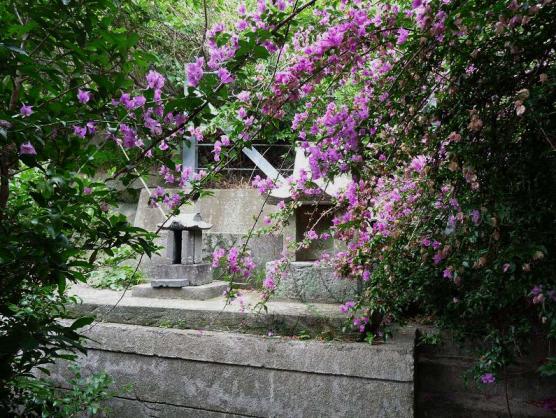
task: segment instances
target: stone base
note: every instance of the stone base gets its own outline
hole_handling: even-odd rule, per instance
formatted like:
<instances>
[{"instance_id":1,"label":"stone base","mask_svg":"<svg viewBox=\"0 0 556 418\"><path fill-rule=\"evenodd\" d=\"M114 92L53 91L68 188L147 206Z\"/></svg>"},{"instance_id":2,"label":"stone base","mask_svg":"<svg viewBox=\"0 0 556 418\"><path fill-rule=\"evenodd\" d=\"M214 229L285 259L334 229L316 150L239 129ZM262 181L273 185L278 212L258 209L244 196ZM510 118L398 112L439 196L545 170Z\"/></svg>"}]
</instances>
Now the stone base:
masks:
<instances>
[{"instance_id":1,"label":"stone base","mask_svg":"<svg viewBox=\"0 0 556 418\"><path fill-rule=\"evenodd\" d=\"M154 287L149 284L141 284L132 288L132 296L136 297L140 297L164 299L178 299L201 300L211 299L222 295L224 291L228 288L228 283L223 281L217 281L212 283L195 286L175 287Z\"/></svg>"},{"instance_id":2,"label":"stone base","mask_svg":"<svg viewBox=\"0 0 556 418\"><path fill-rule=\"evenodd\" d=\"M157 263L149 265L145 270L145 273L150 280L152 287L173 287L196 286L210 283L212 280L212 272L210 263L186 264Z\"/></svg>"},{"instance_id":3,"label":"stone base","mask_svg":"<svg viewBox=\"0 0 556 418\"><path fill-rule=\"evenodd\" d=\"M152 279L150 285L151 283L151 287L156 288L180 288L185 287L189 285L189 281L186 279Z\"/></svg>"},{"instance_id":4,"label":"stone base","mask_svg":"<svg viewBox=\"0 0 556 418\"><path fill-rule=\"evenodd\" d=\"M318 266L315 262L299 261L293 261L288 266L286 272L277 285L275 296L280 299L285 299L300 300L306 302L331 302L342 303L356 295L357 289L356 283L346 280L342 280L335 277L332 267L324 267ZM266 264L268 272L272 262Z\"/></svg>"}]
</instances>

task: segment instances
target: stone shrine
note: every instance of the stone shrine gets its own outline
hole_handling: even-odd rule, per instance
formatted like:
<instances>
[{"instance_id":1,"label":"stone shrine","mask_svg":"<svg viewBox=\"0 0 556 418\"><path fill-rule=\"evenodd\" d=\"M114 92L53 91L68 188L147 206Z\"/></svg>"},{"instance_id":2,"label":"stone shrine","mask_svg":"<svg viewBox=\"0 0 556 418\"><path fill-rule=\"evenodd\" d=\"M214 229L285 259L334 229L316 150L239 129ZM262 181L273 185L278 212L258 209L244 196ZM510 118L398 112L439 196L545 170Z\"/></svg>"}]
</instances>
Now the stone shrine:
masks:
<instances>
[{"instance_id":1,"label":"stone shrine","mask_svg":"<svg viewBox=\"0 0 556 418\"><path fill-rule=\"evenodd\" d=\"M357 288L356 284L336 278L331 267L319 265L317 262L323 253L333 254L340 250L333 238L312 240L307 247L292 251L288 246L288 240L284 238L284 249L287 253L291 261L285 274L278 285L275 294L278 298L287 299L294 299L311 302L342 302L353 295ZM350 180L349 175L340 175L332 182L326 182L321 178L314 182L320 187L324 196L310 197L302 202L289 219L284 231L284 237L295 239L296 244L304 240L308 231L313 229L319 236L330 229L334 215L331 197L346 187ZM307 173L311 172L308 160L302 148L297 147L294 166L294 176L298 177L302 170ZM288 184L284 184L270 193L274 201L282 200L287 201L292 199ZM267 266L267 272L271 269L271 261Z\"/></svg>"},{"instance_id":2,"label":"stone shrine","mask_svg":"<svg viewBox=\"0 0 556 418\"><path fill-rule=\"evenodd\" d=\"M211 264L203 261L202 231L211 229L212 225L203 221L199 212L175 215L159 225L160 229L167 231L166 257L159 259L148 267L148 275L151 279L149 284L141 285L133 287L133 295L143 297L168 298L206 299L221 295L227 287L226 282L213 282Z\"/></svg>"}]
</instances>

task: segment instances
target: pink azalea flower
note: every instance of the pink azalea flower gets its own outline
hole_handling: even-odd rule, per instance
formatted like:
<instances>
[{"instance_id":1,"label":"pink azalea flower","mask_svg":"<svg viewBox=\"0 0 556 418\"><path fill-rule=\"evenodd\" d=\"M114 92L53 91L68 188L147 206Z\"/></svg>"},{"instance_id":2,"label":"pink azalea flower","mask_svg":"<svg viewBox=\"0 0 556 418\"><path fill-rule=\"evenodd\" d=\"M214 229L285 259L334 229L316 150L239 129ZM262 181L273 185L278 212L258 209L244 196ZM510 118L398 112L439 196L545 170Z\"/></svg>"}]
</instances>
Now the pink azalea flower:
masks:
<instances>
[{"instance_id":1,"label":"pink azalea flower","mask_svg":"<svg viewBox=\"0 0 556 418\"><path fill-rule=\"evenodd\" d=\"M343 313L347 313L350 309L354 308L356 304L355 303L354 301L346 301L345 304L341 305L340 307L340 311Z\"/></svg>"},{"instance_id":2,"label":"pink azalea flower","mask_svg":"<svg viewBox=\"0 0 556 418\"><path fill-rule=\"evenodd\" d=\"M477 225L480 223L480 216L481 218L480 212L476 209L474 209L471 213L471 219L474 224Z\"/></svg>"},{"instance_id":3,"label":"pink azalea flower","mask_svg":"<svg viewBox=\"0 0 556 418\"><path fill-rule=\"evenodd\" d=\"M263 287L271 291L275 289L276 289L276 284L271 276L267 276L263 282Z\"/></svg>"},{"instance_id":4,"label":"pink azalea flower","mask_svg":"<svg viewBox=\"0 0 556 418\"><path fill-rule=\"evenodd\" d=\"M410 168L414 171L418 173L420 173L425 168L427 161L425 156L421 155L419 155L412 160L410 164Z\"/></svg>"},{"instance_id":5,"label":"pink azalea flower","mask_svg":"<svg viewBox=\"0 0 556 418\"><path fill-rule=\"evenodd\" d=\"M200 81L204 74L203 68L204 64L204 58L200 57L193 63L187 64L186 68L187 76L187 80L188 86L195 87L199 85Z\"/></svg>"},{"instance_id":6,"label":"pink azalea flower","mask_svg":"<svg viewBox=\"0 0 556 418\"><path fill-rule=\"evenodd\" d=\"M75 136L76 135L81 138L83 138L86 136L87 132L87 127L83 127L76 125L73 126Z\"/></svg>"},{"instance_id":7,"label":"pink azalea flower","mask_svg":"<svg viewBox=\"0 0 556 418\"><path fill-rule=\"evenodd\" d=\"M433 261L435 265L439 264L443 259L443 257L441 253L439 252L433 256Z\"/></svg>"},{"instance_id":8,"label":"pink azalea flower","mask_svg":"<svg viewBox=\"0 0 556 418\"><path fill-rule=\"evenodd\" d=\"M159 73L153 70L150 70L147 75L146 78L148 87L155 90L159 90L163 88L165 81L164 77Z\"/></svg>"},{"instance_id":9,"label":"pink azalea flower","mask_svg":"<svg viewBox=\"0 0 556 418\"><path fill-rule=\"evenodd\" d=\"M496 382L495 376L491 373L486 373L482 375L480 379L483 384L492 384Z\"/></svg>"},{"instance_id":10,"label":"pink azalea flower","mask_svg":"<svg viewBox=\"0 0 556 418\"><path fill-rule=\"evenodd\" d=\"M80 103L85 104L90 101L91 97L91 93L89 91L78 89L77 98Z\"/></svg>"},{"instance_id":11,"label":"pink azalea flower","mask_svg":"<svg viewBox=\"0 0 556 418\"><path fill-rule=\"evenodd\" d=\"M222 84L227 84L232 83L235 79L233 75L225 68L220 68L217 72L218 75Z\"/></svg>"},{"instance_id":12,"label":"pink azalea flower","mask_svg":"<svg viewBox=\"0 0 556 418\"><path fill-rule=\"evenodd\" d=\"M20 114L24 117L28 117L33 113L32 106L23 104L20 109Z\"/></svg>"},{"instance_id":13,"label":"pink azalea flower","mask_svg":"<svg viewBox=\"0 0 556 418\"><path fill-rule=\"evenodd\" d=\"M309 240L314 240L318 239L318 234L313 230L311 230L307 232L307 238L311 239Z\"/></svg>"},{"instance_id":14,"label":"pink azalea flower","mask_svg":"<svg viewBox=\"0 0 556 418\"><path fill-rule=\"evenodd\" d=\"M362 274L362 280L366 282L370 279L370 272L368 270L364 270Z\"/></svg>"},{"instance_id":15,"label":"pink azalea flower","mask_svg":"<svg viewBox=\"0 0 556 418\"><path fill-rule=\"evenodd\" d=\"M248 102L250 99L250 92L246 91L241 91L241 92L237 94L237 98L241 101L244 102Z\"/></svg>"},{"instance_id":16,"label":"pink azalea flower","mask_svg":"<svg viewBox=\"0 0 556 418\"><path fill-rule=\"evenodd\" d=\"M20 147L20 155L36 155L37 153L34 147L31 143L32 142L27 141L27 142L21 144Z\"/></svg>"},{"instance_id":17,"label":"pink azalea flower","mask_svg":"<svg viewBox=\"0 0 556 418\"><path fill-rule=\"evenodd\" d=\"M398 31L398 36L396 42L397 45L401 45L406 42L407 39L409 35L409 31L408 30L404 28L400 28Z\"/></svg>"}]
</instances>

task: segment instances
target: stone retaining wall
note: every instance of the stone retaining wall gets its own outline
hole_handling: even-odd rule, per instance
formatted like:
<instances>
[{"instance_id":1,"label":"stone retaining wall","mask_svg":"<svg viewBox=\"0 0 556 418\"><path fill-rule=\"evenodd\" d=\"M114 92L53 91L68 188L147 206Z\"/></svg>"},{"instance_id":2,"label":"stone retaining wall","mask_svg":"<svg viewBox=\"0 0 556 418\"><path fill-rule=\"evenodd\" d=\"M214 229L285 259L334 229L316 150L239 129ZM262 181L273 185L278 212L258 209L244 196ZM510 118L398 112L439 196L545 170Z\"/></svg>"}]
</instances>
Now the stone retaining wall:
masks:
<instances>
[{"instance_id":1,"label":"stone retaining wall","mask_svg":"<svg viewBox=\"0 0 556 418\"><path fill-rule=\"evenodd\" d=\"M442 344L436 346L416 347L416 416L422 418L435 418L439 417L462 418L475 417L488 418L509 417L508 404L512 418L547 417L556 415L551 410L545 408L550 401L556 404L556 378L540 377L536 371L547 354L547 343L539 338L526 358L521 359L517 364L507 369L507 400L506 396L506 386L503 381L503 376L499 376L499 382L491 385L477 385L472 382L465 383L464 374L473 366L475 359L472 347L461 348L444 332Z\"/></svg>"},{"instance_id":2,"label":"stone retaining wall","mask_svg":"<svg viewBox=\"0 0 556 418\"><path fill-rule=\"evenodd\" d=\"M269 337L219 332L168 329L109 323L97 323L86 333L90 338L88 356L79 359L85 372L104 370L114 378L117 387L132 384L132 390L111 401L112 416L117 417L245 417L413 417L413 360L414 330L409 330L387 344L373 346L365 344L292 340L280 337ZM62 363L53 369L53 376L60 386L64 387L68 372Z\"/></svg>"}]
</instances>

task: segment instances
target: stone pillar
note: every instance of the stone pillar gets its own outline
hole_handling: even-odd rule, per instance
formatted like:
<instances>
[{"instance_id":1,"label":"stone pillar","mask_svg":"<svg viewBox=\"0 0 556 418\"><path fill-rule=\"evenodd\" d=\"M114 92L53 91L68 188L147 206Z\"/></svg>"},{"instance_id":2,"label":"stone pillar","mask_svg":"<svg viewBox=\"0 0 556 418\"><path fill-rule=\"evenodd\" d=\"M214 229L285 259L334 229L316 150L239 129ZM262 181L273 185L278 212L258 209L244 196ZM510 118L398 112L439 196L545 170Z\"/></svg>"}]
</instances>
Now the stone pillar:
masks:
<instances>
[{"instance_id":1,"label":"stone pillar","mask_svg":"<svg viewBox=\"0 0 556 418\"><path fill-rule=\"evenodd\" d=\"M171 261L172 259L172 264L181 264L182 254L184 254L183 250L182 237L182 231L178 230L167 230L167 238L166 255Z\"/></svg>"},{"instance_id":2,"label":"stone pillar","mask_svg":"<svg viewBox=\"0 0 556 418\"><path fill-rule=\"evenodd\" d=\"M183 256L182 258L184 264L195 264L195 259L194 255L195 253L195 248L194 231L183 231L182 252Z\"/></svg>"},{"instance_id":3,"label":"stone pillar","mask_svg":"<svg viewBox=\"0 0 556 418\"><path fill-rule=\"evenodd\" d=\"M202 231L200 230L196 230L192 231L194 238L193 237L194 243L194 263L196 264L198 263L202 263L202 255L203 257L202 250Z\"/></svg>"}]
</instances>

